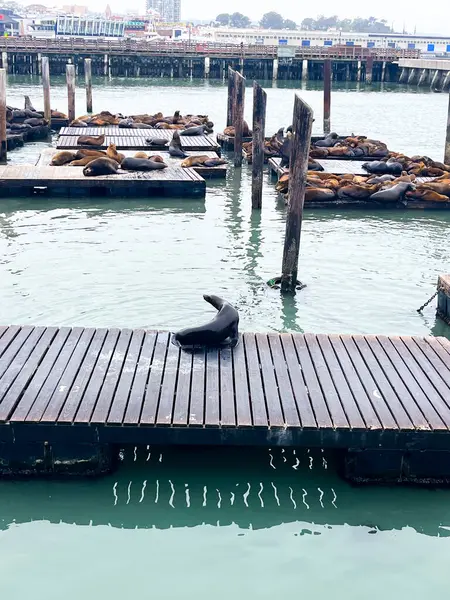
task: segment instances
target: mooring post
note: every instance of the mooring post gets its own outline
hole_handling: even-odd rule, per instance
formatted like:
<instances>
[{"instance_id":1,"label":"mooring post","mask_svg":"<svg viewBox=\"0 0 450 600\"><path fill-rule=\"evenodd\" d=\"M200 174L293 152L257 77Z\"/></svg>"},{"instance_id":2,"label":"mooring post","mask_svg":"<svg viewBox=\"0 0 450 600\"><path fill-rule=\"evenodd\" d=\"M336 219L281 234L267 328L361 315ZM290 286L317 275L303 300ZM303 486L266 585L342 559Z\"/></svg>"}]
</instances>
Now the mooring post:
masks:
<instances>
[{"instance_id":1,"label":"mooring post","mask_svg":"<svg viewBox=\"0 0 450 600\"><path fill-rule=\"evenodd\" d=\"M254 81L253 86L253 119L252 158L252 209L261 209L262 205L263 172L264 164L265 121L266 119L266 107L267 97L266 93L258 83Z\"/></svg>"},{"instance_id":2,"label":"mooring post","mask_svg":"<svg viewBox=\"0 0 450 600\"><path fill-rule=\"evenodd\" d=\"M6 69L1 67L0 72L0 164L5 164L7 159L7 152L6 115Z\"/></svg>"},{"instance_id":3,"label":"mooring post","mask_svg":"<svg viewBox=\"0 0 450 600\"><path fill-rule=\"evenodd\" d=\"M75 119L75 66L72 64L66 64L66 76L68 96L68 115L69 123Z\"/></svg>"},{"instance_id":4,"label":"mooring post","mask_svg":"<svg viewBox=\"0 0 450 600\"><path fill-rule=\"evenodd\" d=\"M365 77L366 83L372 84L373 74L373 68L374 58L373 56L369 56L366 61L366 79Z\"/></svg>"},{"instance_id":5,"label":"mooring post","mask_svg":"<svg viewBox=\"0 0 450 600\"><path fill-rule=\"evenodd\" d=\"M293 127L291 147L289 187L289 199L282 265L281 288L282 292L294 293L298 284L297 279L298 265L304 200L306 184L306 177L313 119L313 111L297 94L295 98L293 118Z\"/></svg>"},{"instance_id":6,"label":"mooring post","mask_svg":"<svg viewBox=\"0 0 450 600\"><path fill-rule=\"evenodd\" d=\"M42 59L42 81L43 85L44 105L44 117L50 126L51 124L51 114L50 91L50 87L49 64L49 58L45 56Z\"/></svg>"},{"instance_id":7,"label":"mooring post","mask_svg":"<svg viewBox=\"0 0 450 600\"><path fill-rule=\"evenodd\" d=\"M332 78L331 59L326 59L324 62L324 95L323 118L323 131L325 134L330 133L330 125L331 103L331 92Z\"/></svg>"},{"instance_id":8,"label":"mooring post","mask_svg":"<svg viewBox=\"0 0 450 600\"><path fill-rule=\"evenodd\" d=\"M240 73L235 71L234 76L235 81L234 85L233 106L233 112L234 120L233 124L235 129L234 146L234 167L241 167L243 158L242 155L243 131L245 94L245 78Z\"/></svg>"},{"instance_id":9,"label":"mooring post","mask_svg":"<svg viewBox=\"0 0 450 600\"><path fill-rule=\"evenodd\" d=\"M449 91L448 113L447 118L446 139L445 146L444 159L444 163L448 165L449 163L450 165L450 93Z\"/></svg>"},{"instance_id":10,"label":"mooring post","mask_svg":"<svg viewBox=\"0 0 450 600\"><path fill-rule=\"evenodd\" d=\"M86 99L87 113L92 113L92 68L91 66L93 61L89 58L85 58L85 77L86 95Z\"/></svg>"},{"instance_id":11,"label":"mooring post","mask_svg":"<svg viewBox=\"0 0 450 600\"><path fill-rule=\"evenodd\" d=\"M229 65L228 70L228 87L227 110L227 123L226 121L227 128L233 124L233 108L234 86L235 82L234 77L234 71Z\"/></svg>"}]
</instances>

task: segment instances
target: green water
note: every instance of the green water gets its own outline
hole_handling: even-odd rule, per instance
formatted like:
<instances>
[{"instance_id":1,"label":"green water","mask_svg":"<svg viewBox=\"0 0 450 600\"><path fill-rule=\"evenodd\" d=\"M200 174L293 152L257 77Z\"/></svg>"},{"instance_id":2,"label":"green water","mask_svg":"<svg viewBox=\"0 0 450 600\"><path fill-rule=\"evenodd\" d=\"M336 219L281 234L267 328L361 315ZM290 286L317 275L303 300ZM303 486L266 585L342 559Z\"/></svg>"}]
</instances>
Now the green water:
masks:
<instances>
[{"instance_id":1,"label":"green water","mask_svg":"<svg viewBox=\"0 0 450 600\"><path fill-rule=\"evenodd\" d=\"M102 480L85 482L0 482L0 598L47 600L154 598L280 599L294 594L310 600L351 600L447 598L450 579L448 568L450 513L449 492L384 488L351 488L338 477L332 460L323 453L294 455L292 450L172 451L128 449L117 473ZM219 293L234 303L240 311L242 329L257 330L449 335L449 329L434 318L435 302L421 316L415 311L434 291L438 274L450 271L450 214L444 212L408 213L400 211L306 211L302 237L300 276L308 287L294 298L283 299L264 282L280 272L286 210L268 180L265 184L262 213L250 213L251 174L246 166L239 173L231 169L226 181L208 184L206 201L167 199L93 202L45 198L0 200L0 303L3 323L22 323L143 326L173 329L200 322L212 314L201 299L204 292ZM342 133L362 133L385 140L392 149L442 158L447 96L400 87L366 88L354 85L336 89L332 101L332 128ZM94 108L125 112L208 112L220 132L224 124L226 89L219 83L128 80L97 80L94 85ZM268 88L268 132L291 122L293 85ZM22 105L24 93L30 95L37 108L42 108L41 91L35 79L9 77L8 104ZM46 143L40 142L10 154L11 163L34 163ZM312 85L300 91L315 110L317 131L321 121L321 92ZM65 91L60 79L52 82L52 107L65 109ZM84 112L83 89L77 91L78 112Z\"/></svg>"}]
</instances>

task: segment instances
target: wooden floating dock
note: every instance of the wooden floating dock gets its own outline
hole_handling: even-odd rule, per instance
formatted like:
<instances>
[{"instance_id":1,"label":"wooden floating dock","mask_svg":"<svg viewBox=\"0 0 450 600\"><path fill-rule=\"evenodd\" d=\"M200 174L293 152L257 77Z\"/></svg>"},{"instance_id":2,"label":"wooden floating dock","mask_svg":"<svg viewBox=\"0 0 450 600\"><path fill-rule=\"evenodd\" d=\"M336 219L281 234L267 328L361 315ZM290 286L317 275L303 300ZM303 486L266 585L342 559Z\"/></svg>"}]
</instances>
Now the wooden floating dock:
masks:
<instances>
[{"instance_id":1,"label":"wooden floating dock","mask_svg":"<svg viewBox=\"0 0 450 600\"><path fill-rule=\"evenodd\" d=\"M191 168L205 179L226 178L227 170L227 164L214 167L205 167L203 166L193 167ZM44 167L51 166L51 160L58 150L53 148L48 148L43 150L35 166ZM180 165L183 159L174 158L170 156L168 152L160 151L154 151L158 153L170 167L182 168ZM188 156L196 156L200 155L215 158L218 156L215 152L202 151L187 151ZM126 151L121 152L126 156L134 157L135 151ZM152 154L153 150L148 150L148 154Z\"/></svg>"},{"instance_id":2,"label":"wooden floating dock","mask_svg":"<svg viewBox=\"0 0 450 600\"><path fill-rule=\"evenodd\" d=\"M86 135L105 135L105 142L101 149L105 149L110 143L114 143L118 150L138 150L149 149L150 147L146 141L147 138L152 138L156 140L166 140L166 143L160 145L152 144L151 150L167 150L168 145L173 136L173 130L155 129L131 129L121 128L114 126L108 127L88 127L84 128L74 127L66 127L61 129L57 144L57 149L69 149L81 147L77 141L79 136ZM180 136L182 148L187 151L213 151L220 155L220 146L212 135L204 135L200 136Z\"/></svg>"},{"instance_id":3,"label":"wooden floating dock","mask_svg":"<svg viewBox=\"0 0 450 600\"><path fill-rule=\"evenodd\" d=\"M349 161L344 161L325 159L315 159L323 168L324 172L339 175L347 174L350 173L354 175L365 175L369 176L369 174L362 166L366 161L357 160ZM271 175L278 178L288 170L281 166L281 158L277 157L269 158L268 164Z\"/></svg>"},{"instance_id":4,"label":"wooden floating dock","mask_svg":"<svg viewBox=\"0 0 450 600\"><path fill-rule=\"evenodd\" d=\"M441 318L445 322L450 326L450 274L439 276L437 289L438 291L438 297L437 316Z\"/></svg>"},{"instance_id":5,"label":"wooden floating dock","mask_svg":"<svg viewBox=\"0 0 450 600\"><path fill-rule=\"evenodd\" d=\"M173 345L168 332L122 329L85 329L81 327L0 326L0 442L10 452L24 444L52 445L89 444L104 451L110 445L141 444L250 445L313 447L346 450L347 468L354 478L416 479L423 477L450 479L450 341L443 338L426 337L305 334L243 334L236 348L188 353Z\"/></svg>"},{"instance_id":6,"label":"wooden floating dock","mask_svg":"<svg viewBox=\"0 0 450 600\"><path fill-rule=\"evenodd\" d=\"M19 196L39 194L48 194L71 197L78 197L88 195L100 197L109 196L171 196L187 198L203 198L206 194L206 181L191 168L172 167L162 170L143 172L120 171L116 174L93 177L87 177L83 175L83 167L53 166L42 167L33 165L18 165L16 166L0 166L0 196Z\"/></svg>"}]
</instances>

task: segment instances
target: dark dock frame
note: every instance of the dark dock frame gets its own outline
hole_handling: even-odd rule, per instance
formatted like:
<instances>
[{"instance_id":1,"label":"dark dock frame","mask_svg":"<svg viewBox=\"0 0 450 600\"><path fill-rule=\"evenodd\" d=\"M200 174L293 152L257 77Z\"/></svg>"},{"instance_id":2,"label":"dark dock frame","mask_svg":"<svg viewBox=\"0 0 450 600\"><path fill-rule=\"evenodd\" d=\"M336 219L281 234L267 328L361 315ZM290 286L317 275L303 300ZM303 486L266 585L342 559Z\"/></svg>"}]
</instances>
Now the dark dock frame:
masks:
<instances>
[{"instance_id":1,"label":"dark dock frame","mask_svg":"<svg viewBox=\"0 0 450 600\"><path fill-rule=\"evenodd\" d=\"M450 325L450 275L440 275L438 281L437 293L438 297L437 316L449 325Z\"/></svg>"}]
</instances>

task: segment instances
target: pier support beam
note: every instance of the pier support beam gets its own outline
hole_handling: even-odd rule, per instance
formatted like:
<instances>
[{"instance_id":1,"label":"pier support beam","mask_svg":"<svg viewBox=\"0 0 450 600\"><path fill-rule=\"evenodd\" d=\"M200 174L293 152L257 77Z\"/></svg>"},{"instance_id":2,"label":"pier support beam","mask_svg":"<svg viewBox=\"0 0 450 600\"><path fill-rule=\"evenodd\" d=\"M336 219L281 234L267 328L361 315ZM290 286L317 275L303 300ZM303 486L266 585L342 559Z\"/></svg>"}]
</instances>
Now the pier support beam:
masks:
<instances>
[{"instance_id":1,"label":"pier support beam","mask_svg":"<svg viewBox=\"0 0 450 600\"><path fill-rule=\"evenodd\" d=\"M3 51L2 54L2 68L5 69L6 73L8 72L8 55L6 51Z\"/></svg>"},{"instance_id":2,"label":"pier support beam","mask_svg":"<svg viewBox=\"0 0 450 600\"><path fill-rule=\"evenodd\" d=\"M204 76L205 78L209 78L210 74L210 58L208 55L204 60Z\"/></svg>"},{"instance_id":3,"label":"pier support beam","mask_svg":"<svg viewBox=\"0 0 450 600\"><path fill-rule=\"evenodd\" d=\"M278 78L278 70L279 62L277 58L274 58L273 63L273 71L272 78L273 80L277 80Z\"/></svg>"},{"instance_id":4,"label":"pier support beam","mask_svg":"<svg viewBox=\"0 0 450 600\"><path fill-rule=\"evenodd\" d=\"M449 92L448 113L447 118L446 139L445 146L444 159L444 163L446 164L450 164L450 94Z\"/></svg>"},{"instance_id":5,"label":"pier support beam","mask_svg":"<svg viewBox=\"0 0 450 600\"><path fill-rule=\"evenodd\" d=\"M245 90L245 79L239 72L235 71L234 76L233 110L233 124L235 129L234 146L234 167L242 167L242 161L243 126L244 116Z\"/></svg>"},{"instance_id":6,"label":"pier support beam","mask_svg":"<svg viewBox=\"0 0 450 600\"><path fill-rule=\"evenodd\" d=\"M383 82L385 81L386 69L386 61L384 61L383 60L382 65L381 82Z\"/></svg>"},{"instance_id":7,"label":"pier support beam","mask_svg":"<svg viewBox=\"0 0 450 600\"><path fill-rule=\"evenodd\" d=\"M234 83L235 85L234 74L233 70L229 65L228 70L228 86L227 107L226 126L228 127L232 125L234 120L233 111Z\"/></svg>"},{"instance_id":8,"label":"pier support beam","mask_svg":"<svg viewBox=\"0 0 450 600\"><path fill-rule=\"evenodd\" d=\"M404 67L402 67L399 78L399 83L406 83L408 79L408 69Z\"/></svg>"},{"instance_id":9,"label":"pier support beam","mask_svg":"<svg viewBox=\"0 0 450 600\"><path fill-rule=\"evenodd\" d=\"M307 79L308 81L308 61L307 59L303 59L302 64L302 80L306 81Z\"/></svg>"},{"instance_id":10,"label":"pier support beam","mask_svg":"<svg viewBox=\"0 0 450 600\"><path fill-rule=\"evenodd\" d=\"M331 129L330 121L331 111L331 90L332 78L331 59L326 59L324 62L324 95L323 118L323 131L325 134L330 133ZM349 70L349 63L347 66Z\"/></svg>"},{"instance_id":11,"label":"pier support beam","mask_svg":"<svg viewBox=\"0 0 450 600\"><path fill-rule=\"evenodd\" d=\"M373 64L374 60L372 55L367 58L366 65L366 79L365 77L366 83L367 83L371 84L373 79Z\"/></svg>"},{"instance_id":12,"label":"pier support beam","mask_svg":"<svg viewBox=\"0 0 450 600\"><path fill-rule=\"evenodd\" d=\"M253 117L252 160L252 209L261 209L262 205L263 174L264 164L265 123L266 117L266 105L267 97L266 93L258 83L254 81L253 86Z\"/></svg>"},{"instance_id":13,"label":"pier support beam","mask_svg":"<svg viewBox=\"0 0 450 600\"><path fill-rule=\"evenodd\" d=\"M239 67L241 75L245 76L244 75L244 59L241 57L239 60Z\"/></svg>"},{"instance_id":14,"label":"pier support beam","mask_svg":"<svg viewBox=\"0 0 450 600\"><path fill-rule=\"evenodd\" d=\"M357 67L357 82L359 82L361 81L362 69L362 61L360 60L358 60Z\"/></svg>"},{"instance_id":15,"label":"pier support beam","mask_svg":"<svg viewBox=\"0 0 450 600\"><path fill-rule=\"evenodd\" d=\"M450 325L450 274L448 275L443 275L439 276L437 288L438 292L437 312L437 316L445 322Z\"/></svg>"},{"instance_id":16,"label":"pier support beam","mask_svg":"<svg viewBox=\"0 0 450 600\"><path fill-rule=\"evenodd\" d=\"M49 62L49 57L42 57L42 81L43 85L44 105L44 117L47 122L51 125L51 113L50 90Z\"/></svg>"},{"instance_id":17,"label":"pier support beam","mask_svg":"<svg viewBox=\"0 0 450 600\"><path fill-rule=\"evenodd\" d=\"M450 71L448 71L445 76L443 81L443 85L442 87L443 91L447 91L450 85Z\"/></svg>"},{"instance_id":18,"label":"pier support beam","mask_svg":"<svg viewBox=\"0 0 450 600\"><path fill-rule=\"evenodd\" d=\"M37 56L37 64L38 74L41 75L42 73L42 57L41 53L38 53Z\"/></svg>"},{"instance_id":19,"label":"pier support beam","mask_svg":"<svg viewBox=\"0 0 450 600\"><path fill-rule=\"evenodd\" d=\"M411 68L409 72L408 80L407 83L410 84L414 83L415 80L417 76L417 69L413 68Z\"/></svg>"},{"instance_id":20,"label":"pier support beam","mask_svg":"<svg viewBox=\"0 0 450 600\"><path fill-rule=\"evenodd\" d=\"M192 78L193 76L193 61L191 58L189 61L189 78Z\"/></svg>"},{"instance_id":21,"label":"pier support beam","mask_svg":"<svg viewBox=\"0 0 450 600\"><path fill-rule=\"evenodd\" d=\"M89 58L85 58L85 76L86 98L86 107L87 113L93 113L92 102L92 70L91 66L92 60Z\"/></svg>"},{"instance_id":22,"label":"pier support beam","mask_svg":"<svg viewBox=\"0 0 450 600\"><path fill-rule=\"evenodd\" d=\"M6 164L7 158L7 148L6 119L6 69L2 68L0 71L0 164Z\"/></svg>"},{"instance_id":23,"label":"pier support beam","mask_svg":"<svg viewBox=\"0 0 450 600\"><path fill-rule=\"evenodd\" d=\"M110 55L106 54L104 56L104 66L103 73L104 71L104 76L108 76L109 74L109 56Z\"/></svg>"},{"instance_id":24,"label":"pier support beam","mask_svg":"<svg viewBox=\"0 0 450 600\"><path fill-rule=\"evenodd\" d=\"M426 83L428 79L428 70L424 68L421 72L419 78L418 82L418 86L420 86Z\"/></svg>"},{"instance_id":25,"label":"pier support beam","mask_svg":"<svg viewBox=\"0 0 450 600\"><path fill-rule=\"evenodd\" d=\"M73 64L66 64L66 76L68 99L68 115L69 123L75 119L75 68Z\"/></svg>"},{"instance_id":26,"label":"pier support beam","mask_svg":"<svg viewBox=\"0 0 450 600\"><path fill-rule=\"evenodd\" d=\"M440 70L436 69L433 75L431 82L431 88L434 89L438 87L440 76Z\"/></svg>"}]
</instances>

